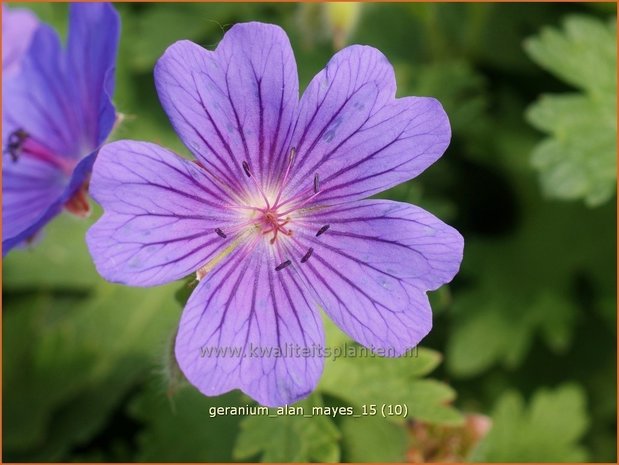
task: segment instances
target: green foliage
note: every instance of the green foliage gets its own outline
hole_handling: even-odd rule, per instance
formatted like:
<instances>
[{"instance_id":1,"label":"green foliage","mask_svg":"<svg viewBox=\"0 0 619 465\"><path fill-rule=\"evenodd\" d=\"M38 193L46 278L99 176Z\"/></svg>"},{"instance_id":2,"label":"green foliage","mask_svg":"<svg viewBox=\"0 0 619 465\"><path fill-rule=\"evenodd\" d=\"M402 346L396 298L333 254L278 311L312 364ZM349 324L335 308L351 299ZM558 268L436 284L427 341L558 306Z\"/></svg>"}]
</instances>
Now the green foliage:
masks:
<instances>
[{"instance_id":1,"label":"green foliage","mask_svg":"<svg viewBox=\"0 0 619 465\"><path fill-rule=\"evenodd\" d=\"M613 210L608 207L592 211L578 205L545 204L533 195L526 206L520 229L514 234L493 242L471 239L467 245L468 260L464 261L462 274L472 276L480 269L493 271L481 275L474 286L459 294L453 309L456 322L447 345L447 363L452 373L462 376L474 376L498 363L513 369L520 364L532 346L536 334L542 338L551 350L559 354L565 353L570 344L580 311L574 290L574 283L580 275L596 280L600 287L589 307L601 313L614 308L613 304L603 299L614 287L614 259L595 242L582 241L589 231L596 231L596 240L608 244L613 240L614 230L604 227ZM479 339L484 340L484 350L479 350ZM565 250L565 244L573 244L568 254ZM571 218L580 218L577 223Z\"/></svg>"},{"instance_id":2,"label":"green foliage","mask_svg":"<svg viewBox=\"0 0 619 465\"><path fill-rule=\"evenodd\" d=\"M240 417L230 415L212 417L215 408L241 405L241 397L236 393L210 398L204 396L194 389L186 386L175 392L170 392L166 397L160 383L151 383L147 389L133 400L129 407L132 417L146 425L138 437L138 452L134 460L144 462L160 461L167 462L187 462L191 461L208 462L232 461L231 453Z\"/></svg>"},{"instance_id":3,"label":"green foliage","mask_svg":"<svg viewBox=\"0 0 619 465\"><path fill-rule=\"evenodd\" d=\"M346 460L352 462L404 462L408 443L407 431L399 425L394 424L378 417L366 417L358 418L344 418L341 423L343 447Z\"/></svg>"},{"instance_id":4,"label":"green foliage","mask_svg":"<svg viewBox=\"0 0 619 465\"><path fill-rule=\"evenodd\" d=\"M569 384L553 390L540 389L534 395L529 406L525 408L524 401L520 395L514 392L505 393L498 402L492 414L493 425L490 433L474 453L472 459L476 461L489 462L583 462L587 460L587 455L579 442L586 430L589 422L587 417L584 392L577 386Z\"/></svg>"},{"instance_id":5,"label":"green foliage","mask_svg":"<svg viewBox=\"0 0 619 465\"><path fill-rule=\"evenodd\" d=\"M63 214L39 235L32 246L12 253L3 259L3 289L10 289L17 288L21 289L35 287L51 289L61 289L65 287L86 290L100 282L101 278L97 273L88 252L84 239L89 224L72 216ZM100 212L97 208L95 216Z\"/></svg>"},{"instance_id":6,"label":"green foliage","mask_svg":"<svg viewBox=\"0 0 619 465\"><path fill-rule=\"evenodd\" d=\"M243 421L237 443L234 450L234 454L237 459L248 459L260 455L263 462L338 462L340 457L340 449L339 445L340 433L329 417L323 416L313 416L309 418L302 415L292 414L278 414L278 409L270 409L270 416L250 416ZM294 404L293 408L300 407L308 416L312 411L312 407L324 405L319 395L315 394L305 400Z\"/></svg>"},{"instance_id":7,"label":"green foliage","mask_svg":"<svg viewBox=\"0 0 619 465\"><path fill-rule=\"evenodd\" d=\"M74 222L73 218L61 217L47 230L48 234L34 250L13 253L4 264L6 280L3 292L6 307L3 320L4 352L4 389L12 394L10 403L5 404L4 419L5 428L4 445L7 456L14 459L35 460L59 458L73 446L88 440L99 430L127 392L146 377L153 365L153 354L164 345L166 334L178 320L169 287L146 290L108 284L96 276L93 265L78 270L70 266L70 257L75 253L87 260L85 242L69 239L84 234L87 224ZM26 277L14 271L32 269L33 258L38 268L33 271L43 289L37 291Z\"/></svg>"},{"instance_id":8,"label":"green foliage","mask_svg":"<svg viewBox=\"0 0 619 465\"><path fill-rule=\"evenodd\" d=\"M322 392L334 396L360 408L364 405L372 404L378 401L382 404L407 404L409 417L426 421L451 424L459 424L462 420L461 415L452 407L448 405L455 397L455 392L445 384L438 381L420 378L432 371L440 363L441 355L428 349L416 349L411 356L390 359L377 357L340 358L327 363L318 389ZM403 418L391 415L390 421L401 422Z\"/></svg>"},{"instance_id":9,"label":"green foliage","mask_svg":"<svg viewBox=\"0 0 619 465\"><path fill-rule=\"evenodd\" d=\"M328 416L305 416L278 413L277 409L271 409L271 416L256 416L243 419L241 433L235 448L235 457L239 459L250 459L260 455L263 462L276 462L313 461L330 462L337 461L340 456L340 438L348 461L371 461L372 456L380 460L398 460L402 458L407 444L404 418L400 416L381 416L381 404L406 404L409 418L443 424L460 424L463 420L459 412L448 404L455 398L455 393L444 383L422 377L433 371L441 361L440 353L427 349L419 349L414 352L415 356L394 359L378 358L368 353L368 357L358 356L360 347L356 346L332 323L325 320L328 348L342 348L342 357L325 360L326 366L317 391L344 402L335 404L335 408L348 408L347 413L334 415L341 423L339 429ZM320 394L314 394L309 398L290 407L301 407L304 413L310 415L313 406L324 406ZM371 404L376 406L377 412L363 414ZM364 453L381 444L368 457ZM385 436L389 436L387 443L382 443ZM353 348L357 356L351 356Z\"/></svg>"},{"instance_id":10,"label":"green foliage","mask_svg":"<svg viewBox=\"0 0 619 465\"><path fill-rule=\"evenodd\" d=\"M525 49L534 61L566 82L580 89L582 94L545 95L527 110L527 118L531 124L550 136L536 147L532 156L532 164L540 173L542 187L548 196L567 200L583 198L588 206L599 205L609 200L615 192L616 178L616 97L617 93L616 82L617 53L616 48L616 26L614 21L606 23L586 16L573 16L565 19L563 31L545 27L539 35L528 40L525 44Z\"/></svg>"},{"instance_id":11,"label":"green foliage","mask_svg":"<svg viewBox=\"0 0 619 465\"><path fill-rule=\"evenodd\" d=\"M471 3L449 4L423 2L414 2L406 5L412 16L412 22L421 33L418 41L424 46L421 52L426 62L432 62L457 58L461 58L503 71L527 72L530 64L521 48L522 30L536 30L554 16L547 5L542 4L528 5L527 9L515 4Z\"/></svg>"},{"instance_id":12,"label":"green foliage","mask_svg":"<svg viewBox=\"0 0 619 465\"><path fill-rule=\"evenodd\" d=\"M439 100L449 115L452 126L452 131L461 135L465 138L474 138L486 132L489 124L486 114L488 103L488 96L486 92L486 83L484 77L465 61L453 60L429 64L420 69L418 74L414 73L411 77L413 83L411 92L416 95L431 95Z\"/></svg>"},{"instance_id":13,"label":"green foliage","mask_svg":"<svg viewBox=\"0 0 619 465\"><path fill-rule=\"evenodd\" d=\"M139 15L123 15L129 20L125 27L126 49L132 56L130 65L136 72L150 72L156 61L170 45L179 40L201 41L205 36L211 40L203 45L213 48L223 36L226 29L233 23L235 19L247 12L248 8L245 4L216 3L212 4L191 3L179 8L171 8L165 4L152 4ZM121 5L122 10L127 12L131 6L127 5Z\"/></svg>"}]
</instances>

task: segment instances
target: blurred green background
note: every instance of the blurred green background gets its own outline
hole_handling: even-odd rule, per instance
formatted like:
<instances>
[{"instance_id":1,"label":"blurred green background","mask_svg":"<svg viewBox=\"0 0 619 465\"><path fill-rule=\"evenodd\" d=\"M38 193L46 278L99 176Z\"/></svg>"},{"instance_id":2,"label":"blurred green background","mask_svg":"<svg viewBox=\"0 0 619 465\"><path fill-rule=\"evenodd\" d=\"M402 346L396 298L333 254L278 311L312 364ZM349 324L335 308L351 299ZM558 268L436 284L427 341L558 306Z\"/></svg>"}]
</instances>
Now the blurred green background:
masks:
<instances>
[{"instance_id":1,"label":"blurred green background","mask_svg":"<svg viewBox=\"0 0 619 465\"><path fill-rule=\"evenodd\" d=\"M113 137L154 141L187 155L158 103L151 71L156 60L173 41L187 38L211 49L233 23L254 20L279 24L288 32L296 55L302 89L338 48L350 43L370 44L384 52L396 68L399 95L431 95L442 101L452 122L453 141L443 158L418 178L380 195L421 205L461 231L466 240L462 270L452 283L433 293L434 327L414 358L393 359L363 358L328 360L319 388L303 405L352 406L359 410L363 404L406 404L410 417L327 418L209 416L209 407L252 404L237 391L217 398L205 398L183 381L171 358L171 347L187 284L181 282L153 289L135 289L109 284L97 275L84 244L84 233L100 213L98 208L86 222L63 214L47 228L41 240L30 249L11 252L3 264L3 461L451 461L616 461L616 4L203 4L117 4L122 20L115 103L126 119ZM28 4L44 20L66 33L66 4ZM328 325L329 345L345 344L347 337Z\"/></svg>"}]
</instances>

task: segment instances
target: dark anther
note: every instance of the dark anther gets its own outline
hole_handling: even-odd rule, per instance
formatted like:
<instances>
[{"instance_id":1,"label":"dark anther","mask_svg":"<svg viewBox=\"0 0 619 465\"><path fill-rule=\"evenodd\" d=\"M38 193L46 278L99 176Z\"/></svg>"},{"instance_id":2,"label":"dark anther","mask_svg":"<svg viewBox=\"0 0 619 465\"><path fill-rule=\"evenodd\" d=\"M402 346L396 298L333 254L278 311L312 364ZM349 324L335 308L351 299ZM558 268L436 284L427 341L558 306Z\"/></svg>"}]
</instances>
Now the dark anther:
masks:
<instances>
[{"instance_id":1,"label":"dark anther","mask_svg":"<svg viewBox=\"0 0 619 465\"><path fill-rule=\"evenodd\" d=\"M289 155L289 163L291 163L293 162L296 155L296 149L295 147L291 147Z\"/></svg>"},{"instance_id":2,"label":"dark anther","mask_svg":"<svg viewBox=\"0 0 619 465\"><path fill-rule=\"evenodd\" d=\"M18 159L24 143L28 137L28 133L21 129L18 129L10 134L8 140L7 150L10 155L12 159L15 163Z\"/></svg>"},{"instance_id":3,"label":"dark anther","mask_svg":"<svg viewBox=\"0 0 619 465\"><path fill-rule=\"evenodd\" d=\"M320 181L318 173L315 173L314 180L314 192L317 194L320 188Z\"/></svg>"},{"instance_id":4,"label":"dark anther","mask_svg":"<svg viewBox=\"0 0 619 465\"><path fill-rule=\"evenodd\" d=\"M323 225L316 234L316 238L317 237L323 234L328 230L330 226L328 225Z\"/></svg>"},{"instance_id":5,"label":"dark anther","mask_svg":"<svg viewBox=\"0 0 619 465\"><path fill-rule=\"evenodd\" d=\"M224 238L224 239L228 237L227 236L220 228L216 228L215 231L219 237Z\"/></svg>"},{"instance_id":6,"label":"dark anther","mask_svg":"<svg viewBox=\"0 0 619 465\"><path fill-rule=\"evenodd\" d=\"M245 161L243 161L242 164L243 169L248 177L251 177L251 174L248 163Z\"/></svg>"},{"instance_id":7,"label":"dark anther","mask_svg":"<svg viewBox=\"0 0 619 465\"><path fill-rule=\"evenodd\" d=\"M314 249L310 247L306 254L305 254L301 260L301 263L305 263L311 256L313 252Z\"/></svg>"},{"instance_id":8,"label":"dark anther","mask_svg":"<svg viewBox=\"0 0 619 465\"><path fill-rule=\"evenodd\" d=\"M287 260L283 262L275 268L275 271L279 271L285 268L290 265L291 265L291 261L289 260Z\"/></svg>"}]
</instances>

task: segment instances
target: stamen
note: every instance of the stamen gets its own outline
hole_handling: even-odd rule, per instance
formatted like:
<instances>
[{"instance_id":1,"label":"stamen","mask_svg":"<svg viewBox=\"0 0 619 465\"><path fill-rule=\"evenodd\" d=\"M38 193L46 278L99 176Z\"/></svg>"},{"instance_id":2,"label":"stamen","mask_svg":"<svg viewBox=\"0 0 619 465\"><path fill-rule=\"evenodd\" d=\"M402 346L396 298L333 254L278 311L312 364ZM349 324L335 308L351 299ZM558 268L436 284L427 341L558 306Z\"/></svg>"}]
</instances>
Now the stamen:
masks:
<instances>
[{"instance_id":1,"label":"stamen","mask_svg":"<svg viewBox=\"0 0 619 465\"><path fill-rule=\"evenodd\" d=\"M246 175L251 178L252 176L251 172L250 171L248 163L245 161L243 161L242 164L243 170L244 170Z\"/></svg>"},{"instance_id":2,"label":"stamen","mask_svg":"<svg viewBox=\"0 0 619 465\"><path fill-rule=\"evenodd\" d=\"M7 146L5 152L9 153L13 161L16 162L23 156L27 156L30 158L36 159L41 162L51 165L55 168L62 170L66 175L70 175L73 171L75 164L73 160L67 157L60 156L43 144L32 138L28 133L20 128L9 135Z\"/></svg>"},{"instance_id":3,"label":"stamen","mask_svg":"<svg viewBox=\"0 0 619 465\"><path fill-rule=\"evenodd\" d=\"M288 205L288 210L280 214L284 215L300 209L310 202L316 197L320 194L320 178L318 173L315 173L314 177L313 186L313 194L301 201L295 205L295 202L298 202L301 196L307 193L307 192L288 199L279 204L276 203L277 207L280 208L285 205ZM294 204L291 208L289 204Z\"/></svg>"},{"instance_id":4,"label":"stamen","mask_svg":"<svg viewBox=\"0 0 619 465\"><path fill-rule=\"evenodd\" d=\"M7 151L10 155L13 162L16 162L21 154L22 149L25 142L28 137L28 133L21 129L18 129L10 134L8 140Z\"/></svg>"},{"instance_id":5,"label":"stamen","mask_svg":"<svg viewBox=\"0 0 619 465\"><path fill-rule=\"evenodd\" d=\"M220 228L216 228L215 231L219 237L224 238L224 239L228 237L227 236Z\"/></svg>"},{"instance_id":6,"label":"stamen","mask_svg":"<svg viewBox=\"0 0 619 465\"><path fill-rule=\"evenodd\" d=\"M291 265L291 261L290 260L286 260L275 268L275 271L279 271Z\"/></svg>"},{"instance_id":7,"label":"stamen","mask_svg":"<svg viewBox=\"0 0 619 465\"><path fill-rule=\"evenodd\" d=\"M281 215L286 215L300 209L310 202L321 193L319 192L313 194L300 203L295 205L291 207L288 205L289 209L281 213ZM297 198L293 198L281 203L279 207L281 207L286 204L289 204L297 200Z\"/></svg>"},{"instance_id":8,"label":"stamen","mask_svg":"<svg viewBox=\"0 0 619 465\"><path fill-rule=\"evenodd\" d=\"M323 234L329 229L330 225L323 225L316 234L316 238L317 237Z\"/></svg>"},{"instance_id":9,"label":"stamen","mask_svg":"<svg viewBox=\"0 0 619 465\"><path fill-rule=\"evenodd\" d=\"M239 232L255 231L259 229L254 219L249 219L249 220L238 223L232 226L227 227L225 232L219 228L226 238L231 237L235 237ZM214 231L219 235L216 230Z\"/></svg>"},{"instance_id":10,"label":"stamen","mask_svg":"<svg viewBox=\"0 0 619 465\"><path fill-rule=\"evenodd\" d=\"M287 182L291 167L296 156L296 147L291 147L289 155L289 158L286 170L282 180L280 183L280 187L277 195L274 202L274 205L277 206Z\"/></svg>"},{"instance_id":11,"label":"stamen","mask_svg":"<svg viewBox=\"0 0 619 465\"><path fill-rule=\"evenodd\" d=\"M314 249L310 247L306 254L305 254L301 260L301 263L305 263L312 255Z\"/></svg>"},{"instance_id":12,"label":"stamen","mask_svg":"<svg viewBox=\"0 0 619 465\"><path fill-rule=\"evenodd\" d=\"M266 204L266 208L267 210L271 208L270 203L260 184L257 179L253 176L251 172L248 164L247 161L243 161L242 164L243 169L248 177L251 178Z\"/></svg>"}]
</instances>

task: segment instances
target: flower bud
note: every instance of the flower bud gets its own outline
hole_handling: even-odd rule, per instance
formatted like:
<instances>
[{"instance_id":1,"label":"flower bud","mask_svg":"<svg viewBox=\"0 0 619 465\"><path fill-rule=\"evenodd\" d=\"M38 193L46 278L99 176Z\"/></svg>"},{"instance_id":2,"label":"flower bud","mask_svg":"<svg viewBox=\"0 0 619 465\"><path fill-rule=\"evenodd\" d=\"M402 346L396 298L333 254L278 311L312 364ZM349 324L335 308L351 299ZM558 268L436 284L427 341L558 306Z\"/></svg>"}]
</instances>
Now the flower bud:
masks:
<instances>
[{"instance_id":1,"label":"flower bud","mask_svg":"<svg viewBox=\"0 0 619 465\"><path fill-rule=\"evenodd\" d=\"M361 12L362 4L358 2L329 2L324 4L326 18L333 40L333 45L336 50L343 48L354 31L357 25Z\"/></svg>"}]
</instances>

